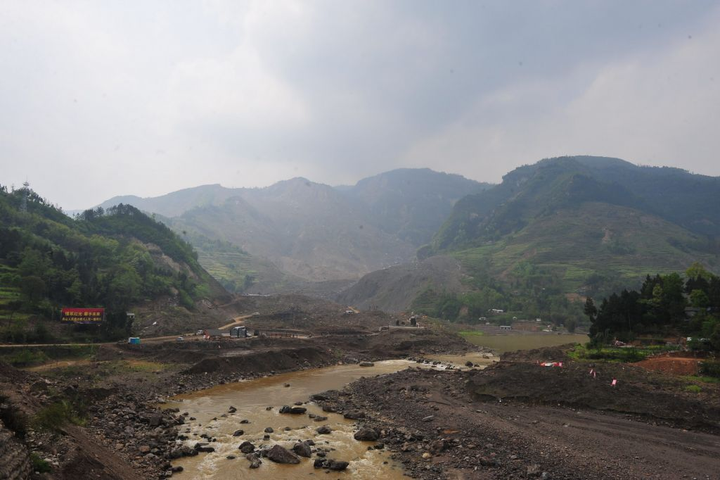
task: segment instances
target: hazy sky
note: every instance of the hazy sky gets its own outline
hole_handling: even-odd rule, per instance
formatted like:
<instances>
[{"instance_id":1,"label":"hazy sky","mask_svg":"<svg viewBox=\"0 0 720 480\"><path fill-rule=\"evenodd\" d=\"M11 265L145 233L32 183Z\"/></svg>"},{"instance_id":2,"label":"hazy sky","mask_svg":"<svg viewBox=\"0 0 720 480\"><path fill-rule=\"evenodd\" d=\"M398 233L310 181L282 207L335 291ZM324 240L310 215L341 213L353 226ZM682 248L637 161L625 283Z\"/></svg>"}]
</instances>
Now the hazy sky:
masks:
<instances>
[{"instance_id":1,"label":"hazy sky","mask_svg":"<svg viewBox=\"0 0 720 480\"><path fill-rule=\"evenodd\" d=\"M67 209L87 208L117 194L157 195L200 184L220 183L226 186L262 186L297 175L328 184L354 183L357 179L399 167L428 167L494 183L514 167L551 156L577 154L617 156L641 164L678 166L698 173L720 176L720 3L715 1L610 0L566 1L356 1L120 0L59 1L1 0L0 9L0 184L20 184L27 178L37 192Z\"/></svg>"}]
</instances>

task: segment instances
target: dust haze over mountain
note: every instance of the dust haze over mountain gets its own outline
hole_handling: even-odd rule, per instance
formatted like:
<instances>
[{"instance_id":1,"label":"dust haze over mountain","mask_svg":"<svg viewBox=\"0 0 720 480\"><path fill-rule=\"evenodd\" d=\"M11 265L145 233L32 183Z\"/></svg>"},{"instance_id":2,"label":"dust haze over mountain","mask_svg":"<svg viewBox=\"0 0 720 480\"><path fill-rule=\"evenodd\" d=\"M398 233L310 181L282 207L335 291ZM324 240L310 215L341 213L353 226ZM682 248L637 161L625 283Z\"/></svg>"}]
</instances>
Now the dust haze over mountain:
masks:
<instances>
[{"instance_id":1,"label":"dust haze over mountain","mask_svg":"<svg viewBox=\"0 0 720 480\"><path fill-rule=\"evenodd\" d=\"M459 176L435 172L428 169L400 169L364 179L353 186L333 187L296 177L261 189L226 188L219 185L209 185L183 190L156 198L143 198L130 196L114 197L100 205L105 209L124 203L161 216L162 221L184 236L200 253L201 263L231 290L252 291L297 291L299 285L306 289L308 282L331 282L330 288L335 288L338 281L356 280L362 275L385 267L413 261L417 247L429 242L451 212L456 202L467 195L477 193L491 187Z\"/></svg>"},{"instance_id":2,"label":"dust haze over mountain","mask_svg":"<svg viewBox=\"0 0 720 480\"><path fill-rule=\"evenodd\" d=\"M585 153L618 156L642 164L675 166L710 175L720 174L716 159L720 138L714 134L719 103L720 7L716 2L635 1L581 2L442 3L427 1L276 2L215 0L204 2L30 2L9 0L0 3L0 60L6 73L0 80L0 163L4 185L26 181L66 209L85 209L115 195L154 196L203 184L258 188L297 176L328 185L353 184L362 178L400 167L426 167L496 184L511 169L550 156Z\"/></svg>"}]
</instances>

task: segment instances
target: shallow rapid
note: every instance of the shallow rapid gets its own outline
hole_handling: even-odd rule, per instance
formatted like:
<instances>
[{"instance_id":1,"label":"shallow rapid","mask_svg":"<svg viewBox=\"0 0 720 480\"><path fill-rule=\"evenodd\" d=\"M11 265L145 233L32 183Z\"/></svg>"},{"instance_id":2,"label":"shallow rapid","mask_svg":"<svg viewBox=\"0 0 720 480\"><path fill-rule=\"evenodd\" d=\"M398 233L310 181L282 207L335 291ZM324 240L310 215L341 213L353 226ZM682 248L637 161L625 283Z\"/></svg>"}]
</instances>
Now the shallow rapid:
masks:
<instances>
[{"instance_id":1,"label":"shallow rapid","mask_svg":"<svg viewBox=\"0 0 720 480\"><path fill-rule=\"evenodd\" d=\"M351 462L346 472L334 472L333 478L350 475L354 479L367 480L380 478L392 480L404 478L401 467L392 461L388 451L370 448L374 443L357 441L352 437L356 430L355 422L337 414L324 412L312 402L304 403L308 413L300 415L279 414L280 406L307 401L312 394L342 387L364 376L374 376L392 373L417 364L406 360L377 361L371 368L357 365L342 365L282 374L255 380L222 385L205 390L175 397L166 407L177 407L182 412L187 412L186 423L179 431L190 438L184 442L191 447L198 442L206 442L203 434L217 440L208 444L216 451L176 460L173 465L183 467L184 471L178 478L229 480L251 479L304 479L321 475L326 478L323 470L313 468L315 453L311 459L301 458L300 465L279 465L265 458L258 469L249 469L250 463L237 448L244 441L249 441L257 447L271 446L277 443L289 449L298 441L313 439L316 445L312 448L327 450L327 458ZM458 368L469 359L476 363L483 360L480 355L456 358ZM333 431L329 434L319 434L315 431L326 424ZM307 414L326 416L328 420L317 422ZM268 440L263 439L267 427L273 428ZM245 432L239 436L232 436L238 429ZM426 368L444 368L438 365Z\"/></svg>"}]
</instances>

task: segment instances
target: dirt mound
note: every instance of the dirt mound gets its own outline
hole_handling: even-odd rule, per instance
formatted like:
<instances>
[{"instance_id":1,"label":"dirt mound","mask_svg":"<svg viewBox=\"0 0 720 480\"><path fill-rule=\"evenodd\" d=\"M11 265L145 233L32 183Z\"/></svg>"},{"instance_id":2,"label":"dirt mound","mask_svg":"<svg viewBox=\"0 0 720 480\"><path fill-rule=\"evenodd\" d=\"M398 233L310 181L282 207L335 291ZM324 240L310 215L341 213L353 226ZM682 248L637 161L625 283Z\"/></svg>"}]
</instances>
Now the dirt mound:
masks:
<instances>
[{"instance_id":1,"label":"dirt mound","mask_svg":"<svg viewBox=\"0 0 720 480\"><path fill-rule=\"evenodd\" d=\"M5 362L0 361L0 382L5 381L9 383L21 383L27 381L31 375L23 371L17 369Z\"/></svg>"},{"instance_id":2,"label":"dirt mound","mask_svg":"<svg viewBox=\"0 0 720 480\"><path fill-rule=\"evenodd\" d=\"M606 364L596 367L597 378L589 374L589 365L570 363L561 368L551 368L529 363L505 363L501 362L485 370L471 375L468 387L476 399L485 401L514 400L533 403L589 408L637 415L665 421L673 425L697 428L720 433L720 402L715 387L715 393L709 391L701 396L693 393L683 393L682 388L660 375L654 376L641 368L619 364ZM616 386L610 386L613 379L618 381Z\"/></svg>"},{"instance_id":3,"label":"dirt mound","mask_svg":"<svg viewBox=\"0 0 720 480\"><path fill-rule=\"evenodd\" d=\"M368 342L368 351L374 356L378 358L409 355L419 353L461 353L469 351L478 351L478 347L470 344L458 336L431 329L402 329L400 330L391 330L378 335L366 337Z\"/></svg>"},{"instance_id":4,"label":"dirt mound","mask_svg":"<svg viewBox=\"0 0 720 480\"><path fill-rule=\"evenodd\" d=\"M697 375L699 371L699 364L700 360L695 358L681 358L675 357L663 356L661 357L653 357L637 363L635 365L651 371L656 371L668 374L677 375Z\"/></svg>"},{"instance_id":5,"label":"dirt mound","mask_svg":"<svg viewBox=\"0 0 720 480\"><path fill-rule=\"evenodd\" d=\"M317 347L303 347L294 349L271 350L260 352L249 352L245 355L228 357L216 357L204 359L182 373L188 374L211 373L231 374L236 373L264 373L272 371L282 371L295 369L299 366L318 367L334 361L335 357L330 350Z\"/></svg>"},{"instance_id":6,"label":"dirt mound","mask_svg":"<svg viewBox=\"0 0 720 480\"><path fill-rule=\"evenodd\" d=\"M575 346L575 344L568 344L555 347L550 347L528 350L522 350L511 352L506 352L501 355L501 360L509 362L555 362L566 361L568 360L567 351Z\"/></svg>"}]
</instances>

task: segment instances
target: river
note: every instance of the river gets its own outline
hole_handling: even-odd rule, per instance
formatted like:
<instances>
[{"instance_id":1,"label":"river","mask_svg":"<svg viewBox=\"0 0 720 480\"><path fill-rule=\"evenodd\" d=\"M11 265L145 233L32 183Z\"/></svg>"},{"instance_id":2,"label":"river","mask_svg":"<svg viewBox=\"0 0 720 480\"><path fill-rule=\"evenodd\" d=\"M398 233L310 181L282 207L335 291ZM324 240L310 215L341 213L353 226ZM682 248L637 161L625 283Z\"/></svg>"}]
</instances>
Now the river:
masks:
<instances>
[{"instance_id":1,"label":"river","mask_svg":"<svg viewBox=\"0 0 720 480\"><path fill-rule=\"evenodd\" d=\"M300 465L280 465L263 458L263 464L256 470L249 469L249 463L237 448L246 439L257 446L279 443L289 449L297 441L312 439L316 442L316 448L328 449L327 458L347 461L351 463L346 472L334 472L333 479L345 476L360 480L382 479L395 480L405 479L400 466L395 464L385 450L367 450L372 443L354 441L355 422L345 419L340 415L324 412L314 403L304 404L309 413L327 416L327 421L315 422L307 415L278 414L279 407L307 401L310 395L332 389L338 389L362 377L389 374L418 364L405 360L375 362L374 367L361 367L357 365L343 365L281 374L259 379L217 386L209 389L175 397L165 407L177 407L182 412L188 412L186 424L180 431L191 438L185 442L192 447L197 441L207 441L199 436L204 433L216 438L210 445L215 448L215 452L179 459L172 464L183 467L184 471L178 478L230 480L252 479L256 480L303 479L324 474L323 470L313 469L313 459L301 458ZM492 362L478 354L463 356L443 356L436 359L453 364L462 369L466 361L486 365ZM327 424L332 430L332 434L318 435L316 429ZM267 427L274 429L269 441L263 439ZM244 430L243 436L233 437L233 432L240 429ZM233 414L227 413L231 405L238 410ZM444 368L441 366L425 366L425 368Z\"/></svg>"}]
</instances>

